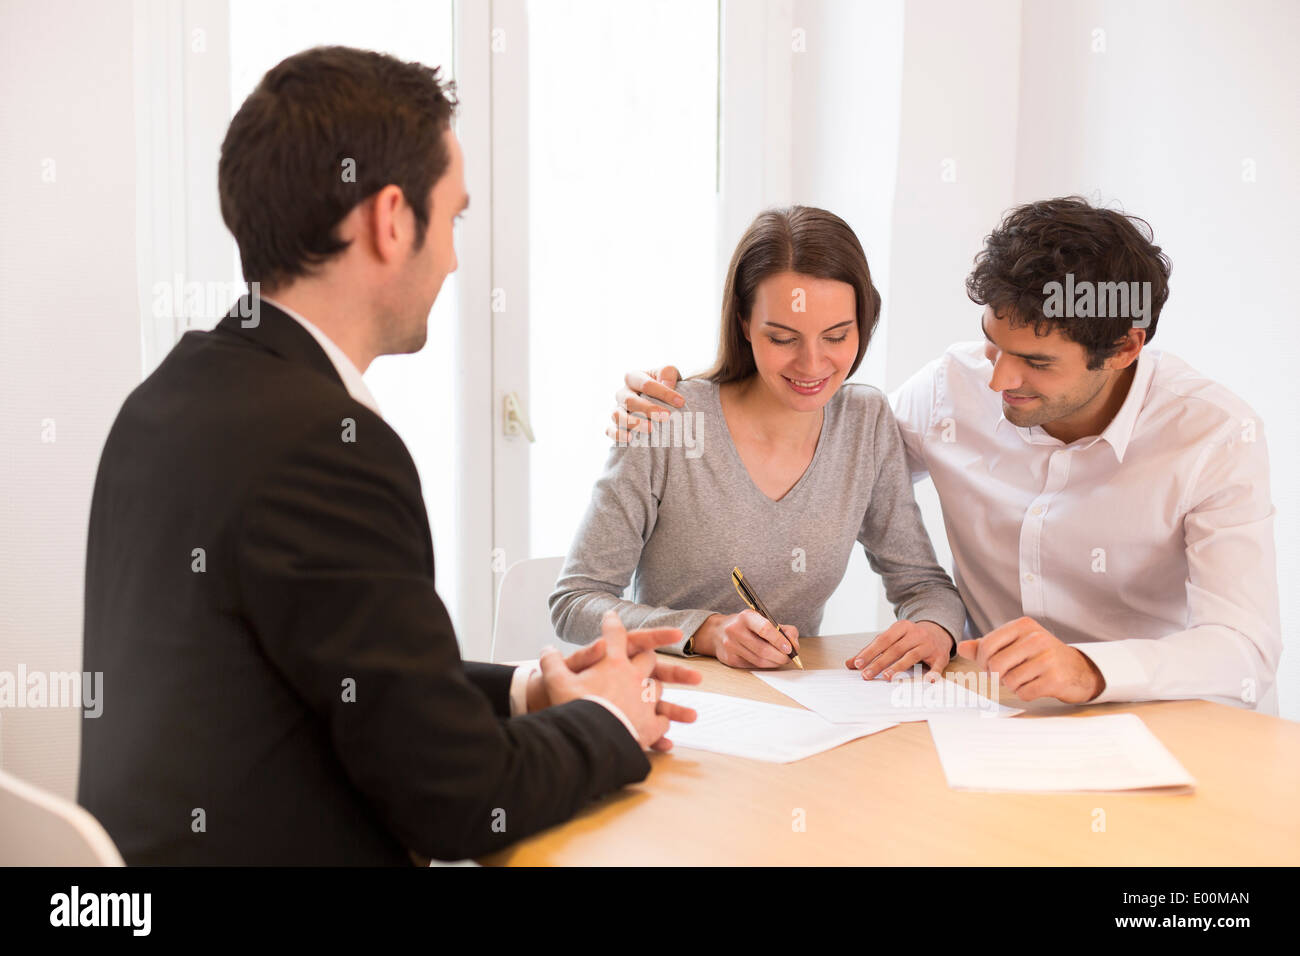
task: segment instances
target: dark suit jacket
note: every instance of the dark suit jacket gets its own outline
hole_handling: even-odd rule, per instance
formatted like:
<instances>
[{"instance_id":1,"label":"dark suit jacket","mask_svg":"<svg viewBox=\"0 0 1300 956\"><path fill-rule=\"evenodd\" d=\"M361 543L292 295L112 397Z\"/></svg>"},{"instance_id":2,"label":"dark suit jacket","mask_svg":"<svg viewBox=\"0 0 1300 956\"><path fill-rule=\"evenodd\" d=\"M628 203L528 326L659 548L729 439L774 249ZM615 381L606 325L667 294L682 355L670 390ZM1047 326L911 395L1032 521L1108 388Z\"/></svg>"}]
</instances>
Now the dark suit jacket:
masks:
<instances>
[{"instance_id":1,"label":"dark suit jacket","mask_svg":"<svg viewBox=\"0 0 1300 956\"><path fill-rule=\"evenodd\" d=\"M95 485L88 540L84 638L85 670L103 672L103 716L83 720L79 801L102 822L130 864L410 864L408 850L441 860L474 857L564 820L596 796L645 777L650 763L621 722L601 705L583 700L509 719L509 667L462 662L449 617L435 589L433 549L416 469L400 438L381 418L350 397L324 351L298 322L263 301L257 328L244 328L235 310L212 332L189 332L125 402L107 439Z\"/></svg>"}]
</instances>

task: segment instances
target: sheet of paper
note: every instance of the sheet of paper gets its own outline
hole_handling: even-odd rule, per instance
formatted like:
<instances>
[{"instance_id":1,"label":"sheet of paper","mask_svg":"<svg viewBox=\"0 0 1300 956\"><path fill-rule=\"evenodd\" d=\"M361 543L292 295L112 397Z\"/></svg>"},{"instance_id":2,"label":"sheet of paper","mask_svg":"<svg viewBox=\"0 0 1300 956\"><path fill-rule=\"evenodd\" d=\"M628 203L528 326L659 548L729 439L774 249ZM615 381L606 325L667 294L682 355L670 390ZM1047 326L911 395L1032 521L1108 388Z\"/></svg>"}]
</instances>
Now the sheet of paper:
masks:
<instances>
[{"instance_id":1,"label":"sheet of paper","mask_svg":"<svg viewBox=\"0 0 1300 956\"><path fill-rule=\"evenodd\" d=\"M906 679L897 681L863 680L860 672L843 668L754 672L755 676L787 696L834 723L856 723L877 720L904 722L926 720L937 714L997 717L1015 716L1023 710L999 704L980 693L977 676L972 674L973 688L945 679L935 681Z\"/></svg>"},{"instance_id":2,"label":"sheet of paper","mask_svg":"<svg viewBox=\"0 0 1300 956\"><path fill-rule=\"evenodd\" d=\"M948 783L954 789L994 791L1116 791L1167 787L1192 788L1196 782L1135 713L1098 716L976 721L936 716L928 722Z\"/></svg>"},{"instance_id":3,"label":"sheet of paper","mask_svg":"<svg viewBox=\"0 0 1300 956\"><path fill-rule=\"evenodd\" d=\"M689 724L672 722L668 735L675 746L732 755L768 762L785 763L799 760L894 726L896 722L878 721L852 725L831 724L810 711L717 694L670 687L664 692L664 699L696 709L698 720Z\"/></svg>"}]
</instances>

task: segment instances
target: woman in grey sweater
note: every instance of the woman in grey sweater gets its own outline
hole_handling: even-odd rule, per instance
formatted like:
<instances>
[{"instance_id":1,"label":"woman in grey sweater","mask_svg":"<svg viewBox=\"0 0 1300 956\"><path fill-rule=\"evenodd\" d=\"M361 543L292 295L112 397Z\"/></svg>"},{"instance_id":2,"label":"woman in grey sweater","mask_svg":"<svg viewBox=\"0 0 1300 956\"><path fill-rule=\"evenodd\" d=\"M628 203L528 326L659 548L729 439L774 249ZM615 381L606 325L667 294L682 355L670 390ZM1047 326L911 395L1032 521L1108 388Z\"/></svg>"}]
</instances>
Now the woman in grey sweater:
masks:
<instances>
[{"instance_id":1,"label":"woman in grey sweater","mask_svg":"<svg viewBox=\"0 0 1300 956\"><path fill-rule=\"evenodd\" d=\"M798 206L760 213L740 241L727 272L718 357L711 371L677 385L686 404L612 450L550 600L553 624L564 640L586 642L599 633L601 616L614 609L628 628L678 627L685 637L670 652L709 655L737 668L786 665L800 634L816 634L827 601L842 579L855 541L861 543L900 620L876 640L870 657L901 640L909 651L886 671L887 676L922 662L942 669L965 622L965 606L936 559L917 508L895 419L883 394L872 386L843 383L861 363L881 309L860 242L845 222L827 210ZM737 565L791 640L746 606L732 584L731 570ZM849 662L874 677L865 649ZM621 598L630 582L632 601Z\"/></svg>"}]
</instances>

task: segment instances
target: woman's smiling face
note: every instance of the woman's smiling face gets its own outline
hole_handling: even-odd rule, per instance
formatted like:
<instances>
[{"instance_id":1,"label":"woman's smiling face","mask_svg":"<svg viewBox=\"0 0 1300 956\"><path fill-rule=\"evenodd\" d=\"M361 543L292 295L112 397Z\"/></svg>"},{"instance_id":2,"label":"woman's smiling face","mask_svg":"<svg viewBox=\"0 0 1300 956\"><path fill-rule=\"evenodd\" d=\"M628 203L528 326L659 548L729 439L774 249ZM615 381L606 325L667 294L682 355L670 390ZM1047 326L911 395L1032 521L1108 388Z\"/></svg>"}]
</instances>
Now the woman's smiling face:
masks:
<instances>
[{"instance_id":1,"label":"woman's smiling face","mask_svg":"<svg viewBox=\"0 0 1300 956\"><path fill-rule=\"evenodd\" d=\"M857 357L859 339L855 292L850 283L787 272L766 277L758 286L749 318L743 322L745 335L752 347L758 376L771 393L794 410L811 412L823 407L846 378Z\"/></svg>"}]
</instances>

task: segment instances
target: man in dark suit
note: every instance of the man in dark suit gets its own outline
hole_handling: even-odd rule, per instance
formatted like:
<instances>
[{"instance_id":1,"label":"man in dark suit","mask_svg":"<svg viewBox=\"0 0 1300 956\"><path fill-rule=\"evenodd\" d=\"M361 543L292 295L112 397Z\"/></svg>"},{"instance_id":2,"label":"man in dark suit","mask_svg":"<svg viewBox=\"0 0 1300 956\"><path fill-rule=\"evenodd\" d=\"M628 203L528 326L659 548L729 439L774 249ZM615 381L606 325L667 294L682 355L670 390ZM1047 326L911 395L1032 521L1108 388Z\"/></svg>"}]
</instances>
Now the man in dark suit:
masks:
<instances>
[{"instance_id":1,"label":"man in dark suit","mask_svg":"<svg viewBox=\"0 0 1300 956\"><path fill-rule=\"evenodd\" d=\"M89 531L85 611L85 669L105 674L103 716L83 723L79 801L102 821L129 863L403 864L419 858L458 859L482 854L566 819L593 798L647 775L645 748L667 749L667 721L695 716L658 699L661 680L696 682L698 674L658 659L652 649L680 637L674 631L625 632L615 617L605 620L603 640L565 660L549 650L536 673L462 661L448 615L436 592L431 538L416 469L402 441L380 416L360 374L378 354L416 351L424 344L429 311L445 276L456 268L452 223L467 205L459 146L449 124L456 102L433 69L358 50L325 47L291 57L269 73L233 119L223 146L219 178L223 215L239 246L245 277L254 288L211 333L190 332L126 401L107 439L95 486Z\"/></svg>"}]
</instances>

